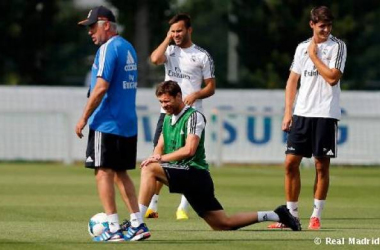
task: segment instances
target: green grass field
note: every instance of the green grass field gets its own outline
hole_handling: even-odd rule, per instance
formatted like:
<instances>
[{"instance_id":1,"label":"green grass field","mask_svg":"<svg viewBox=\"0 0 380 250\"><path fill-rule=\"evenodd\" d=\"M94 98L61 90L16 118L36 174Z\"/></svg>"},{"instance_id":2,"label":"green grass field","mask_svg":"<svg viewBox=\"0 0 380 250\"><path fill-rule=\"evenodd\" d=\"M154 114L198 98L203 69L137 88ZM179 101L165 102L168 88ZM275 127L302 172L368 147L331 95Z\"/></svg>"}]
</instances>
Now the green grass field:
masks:
<instances>
[{"instance_id":1,"label":"green grass field","mask_svg":"<svg viewBox=\"0 0 380 250\"><path fill-rule=\"evenodd\" d=\"M0 249L147 249L151 250L198 249L335 249L379 249L380 243L361 246L349 244L349 238L364 239L378 239L380 235L380 168L370 167L355 168L332 167L330 192L323 215L323 230L294 232L288 230L276 231L266 229L267 223L256 224L237 231L212 231L192 210L189 221L176 221L174 215L181 196L174 194L169 194L166 188L162 192L159 205L159 219L150 219L146 221L153 236L145 242L102 243L93 243L87 232L87 222L92 215L102 211L97 195L92 171L79 166L66 166L58 164L0 163ZM279 167L228 167L211 169L216 188L216 194L228 214L241 211L258 210L272 210L284 201L283 182L283 170ZM312 210L312 188L314 177L314 169L302 169L302 188L300 202L300 212L302 224L305 230ZM326 238L345 239L344 246L326 245ZM128 213L118 197L119 217L126 217ZM139 186L139 169L132 173L136 186ZM313 242L318 236L322 241L321 245L317 245Z\"/></svg>"}]
</instances>

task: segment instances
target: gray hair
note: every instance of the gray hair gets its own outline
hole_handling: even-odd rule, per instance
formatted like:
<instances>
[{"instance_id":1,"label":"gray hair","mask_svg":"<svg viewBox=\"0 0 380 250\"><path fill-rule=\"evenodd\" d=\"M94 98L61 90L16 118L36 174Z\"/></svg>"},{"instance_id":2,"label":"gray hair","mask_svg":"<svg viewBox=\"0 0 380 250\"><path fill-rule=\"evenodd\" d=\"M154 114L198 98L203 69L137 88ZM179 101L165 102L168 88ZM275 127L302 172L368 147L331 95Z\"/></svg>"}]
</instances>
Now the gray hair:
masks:
<instances>
[{"instance_id":1,"label":"gray hair","mask_svg":"<svg viewBox=\"0 0 380 250\"><path fill-rule=\"evenodd\" d=\"M112 31L117 33L117 24L114 22L110 22L109 20L111 32ZM104 24L105 20L99 20L98 23L99 26L102 26Z\"/></svg>"},{"instance_id":2,"label":"gray hair","mask_svg":"<svg viewBox=\"0 0 380 250\"><path fill-rule=\"evenodd\" d=\"M110 24L111 30L117 33L117 24L114 22L110 22Z\"/></svg>"}]
</instances>

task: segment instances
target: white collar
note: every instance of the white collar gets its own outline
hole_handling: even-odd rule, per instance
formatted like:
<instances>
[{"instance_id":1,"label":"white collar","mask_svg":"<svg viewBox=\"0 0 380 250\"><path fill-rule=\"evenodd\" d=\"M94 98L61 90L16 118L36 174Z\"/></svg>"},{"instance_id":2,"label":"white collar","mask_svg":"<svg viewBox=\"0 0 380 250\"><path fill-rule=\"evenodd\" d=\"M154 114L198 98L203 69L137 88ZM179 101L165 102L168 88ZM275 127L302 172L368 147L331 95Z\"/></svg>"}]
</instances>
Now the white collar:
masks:
<instances>
[{"instance_id":1,"label":"white collar","mask_svg":"<svg viewBox=\"0 0 380 250\"><path fill-rule=\"evenodd\" d=\"M181 111L181 112L176 115L173 114L171 118L171 125L174 125L179 119L190 107L191 106L186 105L185 106Z\"/></svg>"}]
</instances>

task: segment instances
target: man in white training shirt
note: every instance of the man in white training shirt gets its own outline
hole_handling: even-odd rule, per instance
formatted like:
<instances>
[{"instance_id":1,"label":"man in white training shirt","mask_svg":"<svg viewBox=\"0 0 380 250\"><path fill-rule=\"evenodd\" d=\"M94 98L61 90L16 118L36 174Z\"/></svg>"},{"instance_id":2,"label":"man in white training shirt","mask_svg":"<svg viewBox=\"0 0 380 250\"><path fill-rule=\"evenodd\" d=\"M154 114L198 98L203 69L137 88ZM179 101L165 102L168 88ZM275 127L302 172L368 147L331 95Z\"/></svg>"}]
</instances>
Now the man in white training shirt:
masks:
<instances>
[{"instance_id":1,"label":"man in white training shirt","mask_svg":"<svg viewBox=\"0 0 380 250\"><path fill-rule=\"evenodd\" d=\"M165 81L171 80L176 82L180 85L183 96L183 100L185 104L190 106L203 113L202 103L202 99L206 98L214 94L216 86L214 72L214 64L213 60L207 51L196 45L192 42L191 35L192 34L191 19L189 14L181 13L174 16L169 22L170 28L165 39L151 54L151 60L153 64L158 65L165 64ZM159 192L162 186L161 182L157 182L156 192L144 217L151 218L158 218L158 209L157 205L159 196ZM177 220L188 219L188 210L189 204L183 195L181 201L176 213ZM153 143L156 146L162 130L162 126L165 115L165 111L161 108L161 113L157 125Z\"/></svg>"},{"instance_id":2,"label":"man in white training shirt","mask_svg":"<svg viewBox=\"0 0 380 250\"><path fill-rule=\"evenodd\" d=\"M341 115L341 111L339 101L340 97L340 80L344 70L347 53L345 43L331 35L333 16L330 10L324 6L312 8L309 23L314 35L309 39L299 44L296 50L287 83L285 95L285 111L281 129L288 132L285 166L285 190L287 202L287 207L292 215L298 218L298 202L301 186L299 166L303 157L309 157L314 156L315 161L316 175L314 186L314 209L310 219L308 228L312 230L319 230L321 226L321 213L324 206L328 191L330 158L337 158L337 123ZM300 85L293 115L293 106L297 92L297 86L300 78ZM284 226L280 224L269 225L270 228L278 228Z\"/></svg>"}]
</instances>

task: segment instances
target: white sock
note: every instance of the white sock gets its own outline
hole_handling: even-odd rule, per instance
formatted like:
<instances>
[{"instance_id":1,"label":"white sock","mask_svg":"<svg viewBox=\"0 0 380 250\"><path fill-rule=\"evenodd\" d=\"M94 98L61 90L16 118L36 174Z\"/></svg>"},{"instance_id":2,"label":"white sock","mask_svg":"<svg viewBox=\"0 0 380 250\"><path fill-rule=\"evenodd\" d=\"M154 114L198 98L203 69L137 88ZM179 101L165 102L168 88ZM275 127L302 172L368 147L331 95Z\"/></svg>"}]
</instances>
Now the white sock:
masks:
<instances>
[{"instance_id":1,"label":"white sock","mask_svg":"<svg viewBox=\"0 0 380 250\"><path fill-rule=\"evenodd\" d=\"M188 211L189 204L185 196L183 194L181 200L181 201L179 206L177 210L182 209L186 211Z\"/></svg>"},{"instance_id":2,"label":"white sock","mask_svg":"<svg viewBox=\"0 0 380 250\"><path fill-rule=\"evenodd\" d=\"M140 204L139 203L139 207L140 213L141 215L145 215L148 208L144 205Z\"/></svg>"},{"instance_id":3,"label":"white sock","mask_svg":"<svg viewBox=\"0 0 380 250\"><path fill-rule=\"evenodd\" d=\"M320 219L321 218L321 214L325 204L325 200L322 200L314 199L314 207L313 212L311 216L312 217L316 217Z\"/></svg>"},{"instance_id":4,"label":"white sock","mask_svg":"<svg viewBox=\"0 0 380 250\"><path fill-rule=\"evenodd\" d=\"M261 211L257 212L258 214L258 222L269 221L274 221L279 222L280 220L279 216L273 211Z\"/></svg>"},{"instance_id":5,"label":"white sock","mask_svg":"<svg viewBox=\"0 0 380 250\"><path fill-rule=\"evenodd\" d=\"M113 214L107 215L107 220L109 224L110 233L111 232L113 233L119 230L120 229L119 220L118 214L116 213L117 214Z\"/></svg>"},{"instance_id":6,"label":"white sock","mask_svg":"<svg viewBox=\"0 0 380 250\"><path fill-rule=\"evenodd\" d=\"M155 194L154 194L149 205L149 209L154 210L152 211L157 212L158 210L158 205L159 195Z\"/></svg>"},{"instance_id":7,"label":"white sock","mask_svg":"<svg viewBox=\"0 0 380 250\"><path fill-rule=\"evenodd\" d=\"M289 210L289 211L294 217L299 218L298 207L298 202L291 202L287 201L286 204L286 205Z\"/></svg>"},{"instance_id":8,"label":"white sock","mask_svg":"<svg viewBox=\"0 0 380 250\"><path fill-rule=\"evenodd\" d=\"M137 227L141 224L143 223L143 218L142 220L141 212L138 212L130 214L130 219L132 228L133 227Z\"/></svg>"}]
</instances>

